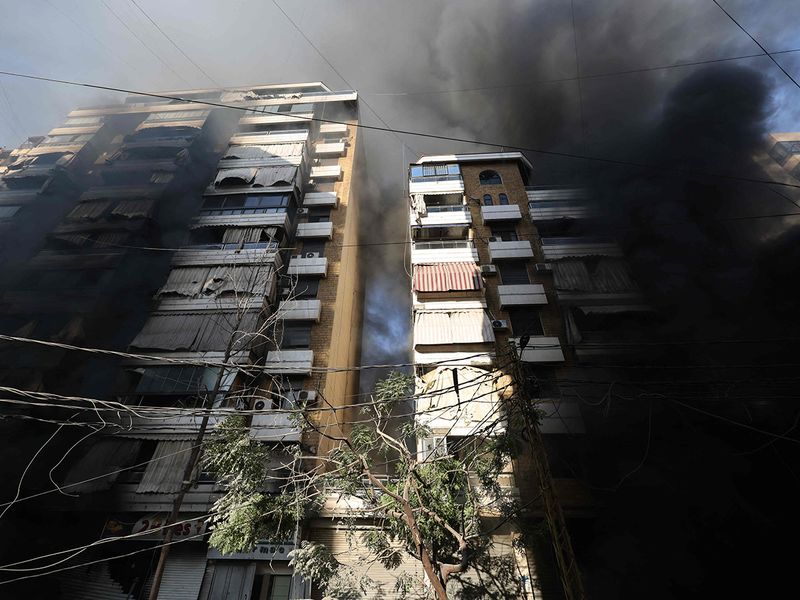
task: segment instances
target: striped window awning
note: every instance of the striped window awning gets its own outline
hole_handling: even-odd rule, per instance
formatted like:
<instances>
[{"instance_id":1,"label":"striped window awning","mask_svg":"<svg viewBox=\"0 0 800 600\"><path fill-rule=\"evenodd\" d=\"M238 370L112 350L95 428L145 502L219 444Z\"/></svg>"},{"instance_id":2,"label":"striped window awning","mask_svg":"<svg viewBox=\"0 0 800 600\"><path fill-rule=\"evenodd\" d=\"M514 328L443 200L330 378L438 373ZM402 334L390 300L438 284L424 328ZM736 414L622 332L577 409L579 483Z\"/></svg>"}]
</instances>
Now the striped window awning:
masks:
<instances>
[{"instance_id":1,"label":"striped window awning","mask_svg":"<svg viewBox=\"0 0 800 600\"><path fill-rule=\"evenodd\" d=\"M436 311L416 311L413 336L415 346L424 345L487 343L496 341L491 322L483 310L444 311L438 310Z\"/></svg>"},{"instance_id":2,"label":"striped window awning","mask_svg":"<svg viewBox=\"0 0 800 600\"><path fill-rule=\"evenodd\" d=\"M482 279L477 264L470 262L455 262L451 263L423 264L414 266L414 290L418 292L433 292L466 291L478 290L482 289Z\"/></svg>"}]
</instances>

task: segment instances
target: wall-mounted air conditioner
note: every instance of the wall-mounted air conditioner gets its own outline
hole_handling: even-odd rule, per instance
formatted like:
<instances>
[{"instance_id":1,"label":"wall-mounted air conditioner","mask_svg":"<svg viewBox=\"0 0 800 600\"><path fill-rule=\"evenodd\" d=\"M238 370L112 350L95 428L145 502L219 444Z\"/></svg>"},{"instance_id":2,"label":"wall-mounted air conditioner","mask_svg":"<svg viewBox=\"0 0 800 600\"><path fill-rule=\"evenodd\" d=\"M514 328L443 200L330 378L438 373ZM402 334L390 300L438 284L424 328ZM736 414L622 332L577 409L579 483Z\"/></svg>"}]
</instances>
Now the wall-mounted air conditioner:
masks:
<instances>
[{"instance_id":1,"label":"wall-mounted air conditioner","mask_svg":"<svg viewBox=\"0 0 800 600\"><path fill-rule=\"evenodd\" d=\"M497 273L497 267L494 265L481 265L480 268L482 274L485 275L496 275Z\"/></svg>"},{"instance_id":2,"label":"wall-mounted air conditioner","mask_svg":"<svg viewBox=\"0 0 800 600\"><path fill-rule=\"evenodd\" d=\"M307 208L304 208L302 207L297 209L297 215L307 215L309 211Z\"/></svg>"},{"instance_id":3,"label":"wall-mounted air conditioner","mask_svg":"<svg viewBox=\"0 0 800 600\"><path fill-rule=\"evenodd\" d=\"M316 400L316 391L304 390L294 391L289 394L287 394L289 397L294 399L295 403L306 404L306 403L311 404Z\"/></svg>"},{"instance_id":4,"label":"wall-mounted air conditioner","mask_svg":"<svg viewBox=\"0 0 800 600\"><path fill-rule=\"evenodd\" d=\"M495 242L502 241L501 238L494 236L492 236L488 238L489 243L490 242Z\"/></svg>"},{"instance_id":5,"label":"wall-mounted air conditioner","mask_svg":"<svg viewBox=\"0 0 800 600\"><path fill-rule=\"evenodd\" d=\"M303 258L299 255L295 255L291 256L291 259L298 259Z\"/></svg>"},{"instance_id":6,"label":"wall-mounted air conditioner","mask_svg":"<svg viewBox=\"0 0 800 600\"><path fill-rule=\"evenodd\" d=\"M301 256L304 258L318 258L320 257L320 253L318 252L306 252Z\"/></svg>"},{"instance_id":7,"label":"wall-mounted air conditioner","mask_svg":"<svg viewBox=\"0 0 800 600\"><path fill-rule=\"evenodd\" d=\"M492 326L494 330L507 330L508 328L508 321L506 320L493 320L492 322Z\"/></svg>"},{"instance_id":8,"label":"wall-mounted air conditioner","mask_svg":"<svg viewBox=\"0 0 800 600\"><path fill-rule=\"evenodd\" d=\"M552 272L552 265L548 263L536 263L535 266L535 271L538 273L548 273Z\"/></svg>"}]
</instances>

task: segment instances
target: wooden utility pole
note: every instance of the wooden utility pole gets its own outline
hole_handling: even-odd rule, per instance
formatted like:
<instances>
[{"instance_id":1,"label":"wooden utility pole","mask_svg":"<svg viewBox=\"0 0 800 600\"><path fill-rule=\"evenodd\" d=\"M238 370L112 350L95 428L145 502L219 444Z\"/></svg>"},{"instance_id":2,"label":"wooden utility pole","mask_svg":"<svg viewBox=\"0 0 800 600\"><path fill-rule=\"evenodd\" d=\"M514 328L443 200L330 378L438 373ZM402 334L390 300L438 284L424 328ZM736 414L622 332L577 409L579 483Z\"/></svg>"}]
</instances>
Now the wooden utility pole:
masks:
<instances>
[{"instance_id":1,"label":"wooden utility pole","mask_svg":"<svg viewBox=\"0 0 800 600\"><path fill-rule=\"evenodd\" d=\"M574 552L564 513L556 494L542 437L536 422L531 416L532 401L528 394L520 361L520 357L513 342L509 342L515 380L517 385L517 396L520 406L537 475L547 521L552 540L564 593L566 600L585 600L586 596ZM525 349L522 343L520 352Z\"/></svg>"}]
</instances>

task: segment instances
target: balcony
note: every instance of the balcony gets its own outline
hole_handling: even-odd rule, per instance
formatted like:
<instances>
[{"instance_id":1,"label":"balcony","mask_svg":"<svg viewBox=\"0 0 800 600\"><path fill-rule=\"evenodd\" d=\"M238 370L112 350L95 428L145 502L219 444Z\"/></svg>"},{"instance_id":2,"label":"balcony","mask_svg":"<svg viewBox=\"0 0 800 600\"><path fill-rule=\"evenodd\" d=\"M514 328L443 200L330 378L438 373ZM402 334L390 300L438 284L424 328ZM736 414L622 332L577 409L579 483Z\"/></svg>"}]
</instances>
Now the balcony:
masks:
<instances>
[{"instance_id":1,"label":"balcony","mask_svg":"<svg viewBox=\"0 0 800 600\"><path fill-rule=\"evenodd\" d=\"M223 226L227 226L231 225L252 227L265 226L277 226L288 230L289 224L288 214L284 212L261 213L253 214L225 215L201 216L197 217L193 223L192 228Z\"/></svg>"},{"instance_id":2,"label":"balcony","mask_svg":"<svg viewBox=\"0 0 800 600\"><path fill-rule=\"evenodd\" d=\"M287 272L288 275L324 276L326 276L328 263L326 257L313 257L293 256L290 261Z\"/></svg>"},{"instance_id":3,"label":"balcony","mask_svg":"<svg viewBox=\"0 0 800 600\"><path fill-rule=\"evenodd\" d=\"M342 169L340 165L333 165L331 166L315 166L311 168L310 177L315 180L334 180L336 181L341 180L343 173Z\"/></svg>"},{"instance_id":4,"label":"balcony","mask_svg":"<svg viewBox=\"0 0 800 600\"><path fill-rule=\"evenodd\" d=\"M531 242L522 240L508 241L501 240L491 241L491 237L489 243L489 253L491 261L507 259L530 259L534 257Z\"/></svg>"},{"instance_id":5,"label":"balcony","mask_svg":"<svg viewBox=\"0 0 800 600\"><path fill-rule=\"evenodd\" d=\"M258 126L291 123L301 126L307 121L313 120L313 112L304 112L302 113L270 113L258 115L250 115L242 117L239 122L240 125L252 126L254 125Z\"/></svg>"},{"instance_id":6,"label":"balcony","mask_svg":"<svg viewBox=\"0 0 800 600\"><path fill-rule=\"evenodd\" d=\"M530 216L533 221L545 221L561 219L580 219L592 216L592 211L586 200L587 196L586 190L578 188L550 188L528 187L527 192Z\"/></svg>"},{"instance_id":7,"label":"balcony","mask_svg":"<svg viewBox=\"0 0 800 600\"><path fill-rule=\"evenodd\" d=\"M411 255L412 264L426 264L446 262L479 262L478 254L473 242L468 240L444 240L440 241L417 242L412 244Z\"/></svg>"},{"instance_id":8,"label":"balcony","mask_svg":"<svg viewBox=\"0 0 800 600\"><path fill-rule=\"evenodd\" d=\"M304 195L303 202L303 207L336 207L338 203L338 197L336 192L309 192Z\"/></svg>"},{"instance_id":9,"label":"balcony","mask_svg":"<svg viewBox=\"0 0 800 600\"><path fill-rule=\"evenodd\" d=\"M292 422L288 413L282 412L272 412L268 410L261 413L253 415L250 431L250 437L258 441L266 442L270 441L275 442L296 442L300 441L301 435L301 430Z\"/></svg>"},{"instance_id":10,"label":"balcony","mask_svg":"<svg viewBox=\"0 0 800 600\"><path fill-rule=\"evenodd\" d=\"M521 220L522 216L519 206L514 204L509 205L485 206L481 206L481 213L484 224L498 221L516 221Z\"/></svg>"},{"instance_id":11,"label":"balcony","mask_svg":"<svg viewBox=\"0 0 800 600\"><path fill-rule=\"evenodd\" d=\"M543 285L539 284L524 284L520 285L498 285L498 292L501 308L512 306L539 305L547 304L547 299Z\"/></svg>"},{"instance_id":12,"label":"balcony","mask_svg":"<svg viewBox=\"0 0 800 600\"><path fill-rule=\"evenodd\" d=\"M305 349L296 350L294 349L281 349L268 352L263 368L265 372L272 374L310 374L313 363L313 351Z\"/></svg>"},{"instance_id":13,"label":"balcony","mask_svg":"<svg viewBox=\"0 0 800 600\"><path fill-rule=\"evenodd\" d=\"M308 138L308 131L304 130L299 130L295 131L259 132L247 133L240 133L231 137L229 141L229 145L265 145L282 143L301 142L305 142ZM304 124L298 123L298 128Z\"/></svg>"},{"instance_id":14,"label":"balcony","mask_svg":"<svg viewBox=\"0 0 800 600\"><path fill-rule=\"evenodd\" d=\"M599 256L622 257L622 251L616 243L604 239L588 237L572 237L546 238L542 237L541 241L544 258L548 261L572 257Z\"/></svg>"},{"instance_id":15,"label":"balcony","mask_svg":"<svg viewBox=\"0 0 800 600\"><path fill-rule=\"evenodd\" d=\"M320 125L319 130L320 135L327 136L334 136L341 135L343 136L347 134L347 125L343 123L324 123Z\"/></svg>"},{"instance_id":16,"label":"balcony","mask_svg":"<svg viewBox=\"0 0 800 600\"><path fill-rule=\"evenodd\" d=\"M427 214L417 221L417 214L413 209L410 213L410 221L414 227L435 227L466 226L470 225L472 221L471 213L467 207L462 205L453 205L451 206L431 206L427 208Z\"/></svg>"},{"instance_id":17,"label":"balcony","mask_svg":"<svg viewBox=\"0 0 800 600\"><path fill-rule=\"evenodd\" d=\"M170 415L165 411L164 416L139 417L134 415L125 414L120 420L125 428L117 434L121 437L133 437L137 439L155 439L172 440L178 438L195 436L199 431L203 418L201 414L189 416L178 416ZM227 415L211 415L207 426L209 431L222 422ZM229 412L232 416L236 411L223 411L217 408L217 412Z\"/></svg>"},{"instance_id":18,"label":"balcony","mask_svg":"<svg viewBox=\"0 0 800 600\"><path fill-rule=\"evenodd\" d=\"M454 175L429 176L425 177L412 177L409 182L409 194L439 194L464 193L464 185L461 175Z\"/></svg>"},{"instance_id":19,"label":"balcony","mask_svg":"<svg viewBox=\"0 0 800 600\"><path fill-rule=\"evenodd\" d=\"M315 222L299 223L296 232L296 237L301 239L310 238L321 238L332 239L333 227L332 222L328 221L326 222Z\"/></svg>"},{"instance_id":20,"label":"balcony","mask_svg":"<svg viewBox=\"0 0 800 600\"><path fill-rule=\"evenodd\" d=\"M307 300L289 300L281 302L278 309L277 317L286 320L294 320L319 321L321 313L321 301L318 299L309 299Z\"/></svg>"},{"instance_id":21,"label":"balcony","mask_svg":"<svg viewBox=\"0 0 800 600\"><path fill-rule=\"evenodd\" d=\"M314 151L316 156L323 157L331 157L342 156L345 152L345 142L321 142L316 144L315 143Z\"/></svg>"},{"instance_id":22,"label":"balcony","mask_svg":"<svg viewBox=\"0 0 800 600\"><path fill-rule=\"evenodd\" d=\"M280 259L277 253L278 249L275 245L269 245L263 249L248 249L236 250L189 248L180 249L174 254L172 262L173 266L193 266L216 265L251 264L275 263L276 267L280 267Z\"/></svg>"},{"instance_id":23,"label":"balcony","mask_svg":"<svg viewBox=\"0 0 800 600\"><path fill-rule=\"evenodd\" d=\"M564 362L565 358L562 350L560 341L558 337L544 336L531 336L527 345L521 354L520 358L523 362L534 363L545 363ZM519 349L519 338L512 338L511 340Z\"/></svg>"}]
</instances>

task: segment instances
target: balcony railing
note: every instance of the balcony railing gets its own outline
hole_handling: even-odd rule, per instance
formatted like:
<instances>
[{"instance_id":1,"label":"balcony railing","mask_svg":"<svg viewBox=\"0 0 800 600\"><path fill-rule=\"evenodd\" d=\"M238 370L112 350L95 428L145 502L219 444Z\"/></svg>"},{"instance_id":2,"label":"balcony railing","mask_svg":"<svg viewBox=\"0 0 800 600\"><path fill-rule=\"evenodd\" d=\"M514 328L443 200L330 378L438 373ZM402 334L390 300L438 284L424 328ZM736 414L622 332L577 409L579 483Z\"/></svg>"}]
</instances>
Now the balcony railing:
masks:
<instances>
[{"instance_id":1,"label":"balcony railing","mask_svg":"<svg viewBox=\"0 0 800 600\"><path fill-rule=\"evenodd\" d=\"M423 241L414 243L414 248L418 250L449 249L470 249L474 248L473 242L465 240L438 240L434 241Z\"/></svg>"},{"instance_id":2,"label":"balcony railing","mask_svg":"<svg viewBox=\"0 0 800 600\"><path fill-rule=\"evenodd\" d=\"M413 243L411 251L412 263L419 264L445 262L478 262L478 253L472 241L466 240L441 240L439 241L425 241Z\"/></svg>"}]
</instances>

